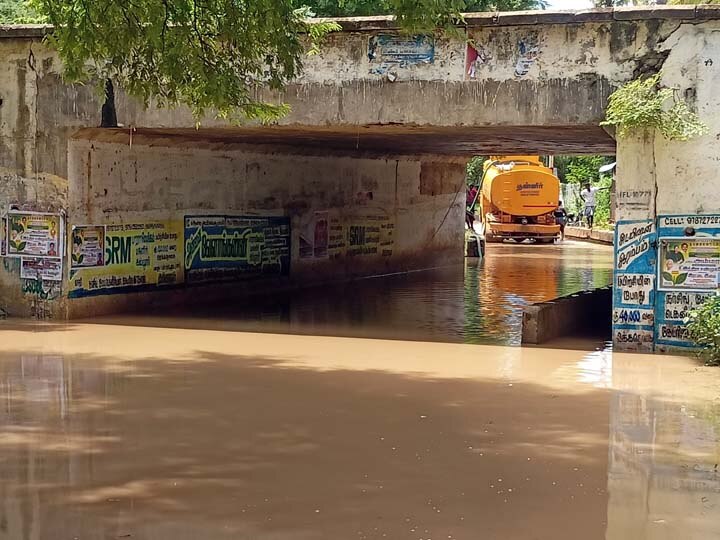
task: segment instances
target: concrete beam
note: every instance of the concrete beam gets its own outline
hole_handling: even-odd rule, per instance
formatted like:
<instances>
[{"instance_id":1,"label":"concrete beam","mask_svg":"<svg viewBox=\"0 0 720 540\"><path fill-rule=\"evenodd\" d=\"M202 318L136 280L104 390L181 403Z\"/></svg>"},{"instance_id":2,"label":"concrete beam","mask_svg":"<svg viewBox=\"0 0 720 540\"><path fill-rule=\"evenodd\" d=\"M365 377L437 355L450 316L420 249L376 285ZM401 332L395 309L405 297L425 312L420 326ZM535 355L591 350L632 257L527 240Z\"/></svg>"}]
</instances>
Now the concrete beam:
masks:
<instances>
[{"instance_id":1,"label":"concrete beam","mask_svg":"<svg viewBox=\"0 0 720 540\"><path fill-rule=\"evenodd\" d=\"M326 127L310 126L288 126L185 129L181 128L136 128L132 132L128 129L101 130L97 129L84 130L80 137L119 143L130 144L131 135L136 144L152 140L154 146L171 146L182 141L194 141L202 147L242 147L256 151L287 154L385 157L394 155L411 156L441 156L448 160L465 162L469 156L535 152L539 154L601 154L614 155L616 142L600 128L591 126L497 126L481 128L475 127L445 127L398 125L372 125L359 127L341 126Z\"/></svg>"}]
</instances>

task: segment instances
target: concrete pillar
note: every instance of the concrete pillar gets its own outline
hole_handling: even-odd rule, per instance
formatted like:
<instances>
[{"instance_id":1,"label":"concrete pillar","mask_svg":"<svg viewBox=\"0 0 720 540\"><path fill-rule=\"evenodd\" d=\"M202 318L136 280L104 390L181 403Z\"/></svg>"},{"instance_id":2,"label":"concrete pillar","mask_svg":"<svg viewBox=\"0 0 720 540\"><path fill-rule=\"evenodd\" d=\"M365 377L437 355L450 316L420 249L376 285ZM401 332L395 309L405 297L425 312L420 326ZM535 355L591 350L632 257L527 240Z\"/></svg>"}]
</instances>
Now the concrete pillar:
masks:
<instances>
[{"instance_id":1,"label":"concrete pillar","mask_svg":"<svg viewBox=\"0 0 720 540\"><path fill-rule=\"evenodd\" d=\"M692 346L682 321L689 311L717 290L720 273L720 144L720 92L720 33L705 28L692 32L680 31L667 42L669 54L663 68L665 86L676 89L678 98L688 101L708 128L708 134L685 142L667 140L659 133L645 133L618 140L618 161L616 207L617 217L613 312L613 342L618 349L653 350L663 351Z\"/></svg>"}]
</instances>

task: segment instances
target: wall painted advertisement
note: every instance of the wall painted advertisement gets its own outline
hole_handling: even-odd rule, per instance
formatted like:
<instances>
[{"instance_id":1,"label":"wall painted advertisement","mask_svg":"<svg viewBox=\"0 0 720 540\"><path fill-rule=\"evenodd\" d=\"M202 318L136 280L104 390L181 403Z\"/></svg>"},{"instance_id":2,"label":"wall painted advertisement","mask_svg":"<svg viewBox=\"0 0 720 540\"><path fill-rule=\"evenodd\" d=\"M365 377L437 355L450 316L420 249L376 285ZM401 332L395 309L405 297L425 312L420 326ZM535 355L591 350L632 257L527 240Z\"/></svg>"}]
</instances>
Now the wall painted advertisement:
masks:
<instances>
[{"instance_id":1,"label":"wall painted advertisement","mask_svg":"<svg viewBox=\"0 0 720 540\"><path fill-rule=\"evenodd\" d=\"M7 232L8 236L7 255L13 257L20 257L24 256L61 258L63 242L62 219L59 214L32 212L9 211L7 217Z\"/></svg>"},{"instance_id":2,"label":"wall painted advertisement","mask_svg":"<svg viewBox=\"0 0 720 540\"><path fill-rule=\"evenodd\" d=\"M653 220L640 220L638 221L621 221L617 223L615 233L615 262L613 296L613 314L612 327L614 343L619 349L653 351L655 319L654 313L655 287L656 230Z\"/></svg>"},{"instance_id":3,"label":"wall painted advertisement","mask_svg":"<svg viewBox=\"0 0 720 540\"><path fill-rule=\"evenodd\" d=\"M193 283L234 280L269 275L288 275L290 266L290 222L288 217L280 216L263 217L253 216L186 216L184 230L184 265L186 282Z\"/></svg>"},{"instance_id":4,"label":"wall painted advertisement","mask_svg":"<svg viewBox=\"0 0 720 540\"><path fill-rule=\"evenodd\" d=\"M387 258L392 255L394 244L394 223L387 214L379 213L369 213L364 215L344 216L335 211L315 212L313 221L301 229L299 236L299 259L317 258L328 258L332 260L344 257L350 257L380 255Z\"/></svg>"},{"instance_id":5,"label":"wall painted advertisement","mask_svg":"<svg viewBox=\"0 0 720 540\"><path fill-rule=\"evenodd\" d=\"M177 221L113 224L103 226L79 226L74 228L73 247L72 255L75 259L71 262L69 297L74 298L88 296L153 290L159 287L176 285L183 282L182 247L183 234L182 222ZM105 247L101 265L99 249L100 243ZM93 267L82 267L93 262L97 265Z\"/></svg>"},{"instance_id":6,"label":"wall painted advertisement","mask_svg":"<svg viewBox=\"0 0 720 540\"><path fill-rule=\"evenodd\" d=\"M663 348L668 347L689 347L693 346L684 323L689 311L702 304L706 299L715 294L720 283L720 215L694 215L666 215L658 217L658 230L659 262L657 272L658 287L657 300L656 343Z\"/></svg>"}]
</instances>

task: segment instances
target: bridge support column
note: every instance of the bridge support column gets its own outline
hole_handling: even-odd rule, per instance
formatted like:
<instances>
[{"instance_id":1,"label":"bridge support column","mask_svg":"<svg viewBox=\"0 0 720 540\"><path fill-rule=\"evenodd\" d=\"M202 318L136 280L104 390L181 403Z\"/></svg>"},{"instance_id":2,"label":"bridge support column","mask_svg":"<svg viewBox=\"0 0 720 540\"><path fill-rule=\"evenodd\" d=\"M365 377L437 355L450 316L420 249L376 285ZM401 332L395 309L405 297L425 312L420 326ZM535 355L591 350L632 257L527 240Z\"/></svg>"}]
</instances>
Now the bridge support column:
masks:
<instances>
[{"instance_id":1,"label":"bridge support column","mask_svg":"<svg viewBox=\"0 0 720 540\"><path fill-rule=\"evenodd\" d=\"M667 58L663 65L663 85L677 90L677 96L688 101L708 128L708 134L685 142L669 141L658 132L640 134L628 139L618 139L618 175L616 205L617 217L613 312L613 338L616 348L665 351L693 347L683 322L689 311L717 291L720 281L720 184L718 180L720 163L720 94L716 91L720 83L720 36L711 28L696 27L692 32L676 32L666 42Z\"/></svg>"}]
</instances>

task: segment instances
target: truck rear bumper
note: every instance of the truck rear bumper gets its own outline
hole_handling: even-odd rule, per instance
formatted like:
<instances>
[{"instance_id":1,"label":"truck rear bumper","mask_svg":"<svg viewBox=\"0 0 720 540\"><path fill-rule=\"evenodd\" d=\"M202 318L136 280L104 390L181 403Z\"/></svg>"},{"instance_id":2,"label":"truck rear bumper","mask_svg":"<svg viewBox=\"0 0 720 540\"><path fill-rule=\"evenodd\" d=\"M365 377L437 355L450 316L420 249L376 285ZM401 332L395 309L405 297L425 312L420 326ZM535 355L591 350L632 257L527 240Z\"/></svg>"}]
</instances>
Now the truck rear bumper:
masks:
<instances>
[{"instance_id":1,"label":"truck rear bumper","mask_svg":"<svg viewBox=\"0 0 720 540\"><path fill-rule=\"evenodd\" d=\"M486 234L498 237L509 238L544 238L559 236L560 229L560 225L544 225L530 224L526 225L516 224L488 223L486 227Z\"/></svg>"}]
</instances>

